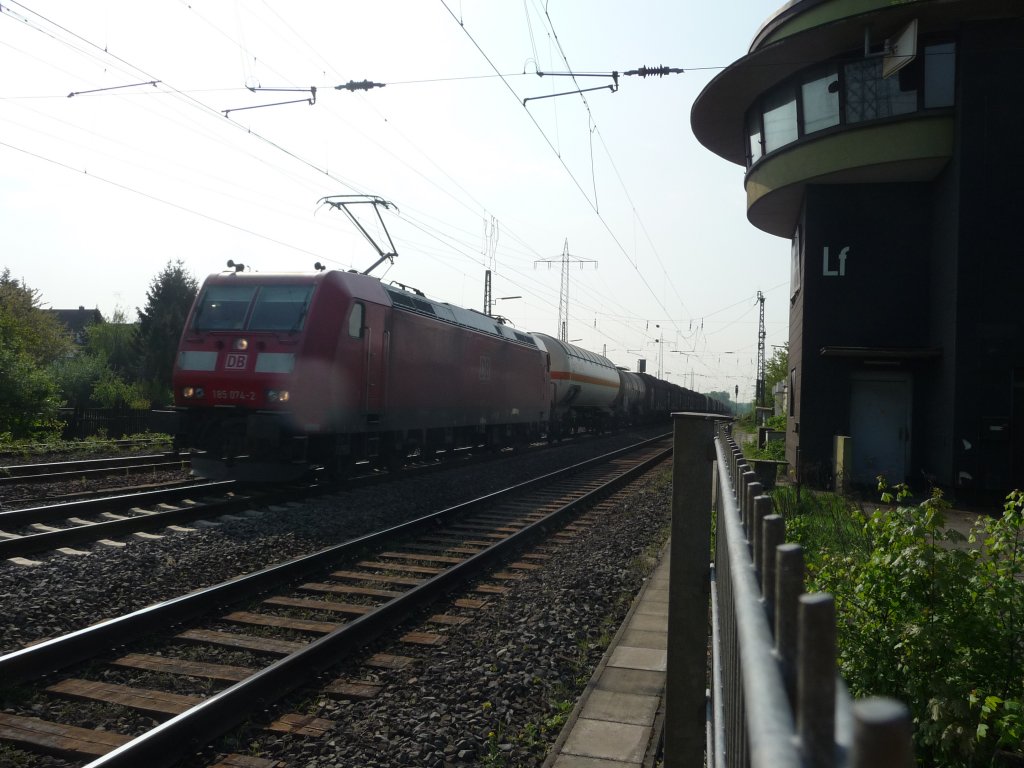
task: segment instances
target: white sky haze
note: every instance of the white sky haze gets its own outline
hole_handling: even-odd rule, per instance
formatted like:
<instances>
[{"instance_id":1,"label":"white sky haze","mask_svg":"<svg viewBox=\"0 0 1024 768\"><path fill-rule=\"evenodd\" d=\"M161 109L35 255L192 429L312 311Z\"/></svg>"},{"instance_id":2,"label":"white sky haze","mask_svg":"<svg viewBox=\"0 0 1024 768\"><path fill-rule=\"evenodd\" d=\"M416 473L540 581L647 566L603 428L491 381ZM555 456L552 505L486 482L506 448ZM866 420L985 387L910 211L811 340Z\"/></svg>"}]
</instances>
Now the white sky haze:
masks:
<instances>
[{"instance_id":1,"label":"white sky haze","mask_svg":"<svg viewBox=\"0 0 1024 768\"><path fill-rule=\"evenodd\" d=\"M768 350L787 341L789 242L760 232L746 221L742 170L698 145L689 128L690 105L709 79L746 52L755 31L776 10L779 0L652 0L630 3L601 0L338 0L334 2L251 0L0 0L0 266L39 291L47 307L97 307L108 317L119 307L133 319L150 282L168 261L179 260L200 280L232 259L260 272L310 270L317 260L332 268L365 270L378 256L345 216L316 202L329 195L374 194L396 205L382 214L399 256L372 274L418 288L434 299L482 310L485 268L494 263L493 296L514 296L495 307L519 329L557 334L561 256L566 240L571 254L569 338L634 370L641 356L656 373L662 337L666 379L702 391L740 388L740 400L751 400L755 373L759 290L765 292ZM612 84L610 77L539 77L534 73L621 73L645 65L684 68L685 73L644 79L619 74L618 88L528 101L523 98ZM366 79L387 86L353 93L333 86ZM364 223L379 235L371 209L362 205ZM308 89L251 92L248 87ZM300 103L240 109L295 99Z\"/></svg>"}]
</instances>

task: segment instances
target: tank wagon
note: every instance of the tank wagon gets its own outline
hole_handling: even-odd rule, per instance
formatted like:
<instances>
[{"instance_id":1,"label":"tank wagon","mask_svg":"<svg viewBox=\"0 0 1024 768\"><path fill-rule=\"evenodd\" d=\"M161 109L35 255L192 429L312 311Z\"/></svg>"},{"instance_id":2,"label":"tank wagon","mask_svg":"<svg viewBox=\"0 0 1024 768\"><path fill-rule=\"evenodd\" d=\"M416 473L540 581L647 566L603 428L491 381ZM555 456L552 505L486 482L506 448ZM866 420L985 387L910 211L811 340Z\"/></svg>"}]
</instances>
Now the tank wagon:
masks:
<instances>
[{"instance_id":1,"label":"tank wagon","mask_svg":"<svg viewBox=\"0 0 1024 768\"><path fill-rule=\"evenodd\" d=\"M368 459L393 466L414 453L428 456L467 447L502 448L560 436L582 428L598 430L665 417L673 410L710 410L707 398L650 376L619 370L606 358L542 334L522 333L483 313L430 300L420 292L354 272L326 271L302 274L229 272L208 276L197 296L181 336L173 377L178 447L190 451L196 475L270 480L296 477L320 465L336 475L344 475L354 463ZM723 409L711 400L711 410Z\"/></svg>"}]
</instances>

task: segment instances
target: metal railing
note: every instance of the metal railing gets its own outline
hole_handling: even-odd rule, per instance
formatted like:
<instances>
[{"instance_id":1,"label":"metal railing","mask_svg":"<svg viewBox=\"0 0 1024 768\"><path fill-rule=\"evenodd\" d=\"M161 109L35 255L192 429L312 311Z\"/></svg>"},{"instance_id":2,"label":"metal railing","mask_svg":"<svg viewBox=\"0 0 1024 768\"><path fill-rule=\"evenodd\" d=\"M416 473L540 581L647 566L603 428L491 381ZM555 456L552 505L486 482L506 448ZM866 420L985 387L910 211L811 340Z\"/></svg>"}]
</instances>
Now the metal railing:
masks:
<instances>
[{"instance_id":1,"label":"metal railing","mask_svg":"<svg viewBox=\"0 0 1024 768\"><path fill-rule=\"evenodd\" d=\"M174 418L174 412L143 409L111 408L93 408L83 409L61 408L58 412L58 418L65 422L61 437L66 440L83 439L101 434L112 439L148 432L173 433L174 422L168 420Z\"/></svg>"},{"instance_id":2,"label":"metal railing","mask_svg":"<svg viewBox=\"0 0 1024 768\"><path fill-rule=\"evenodd\" d=\"M785 543L785 526L730 433L729 423L701 414L676 414L666 715L665 768L909 768L914 764L908 709L893 699L871 698L853 702L837 673L834 599L826 593L804 594L803 551L799 545ZM713 561L709 563L712 509L716 513ZM692 629L704 613L711 618L703 633ZM707 683L701 692L694 680Z\"/></svg>"}]
</instances>

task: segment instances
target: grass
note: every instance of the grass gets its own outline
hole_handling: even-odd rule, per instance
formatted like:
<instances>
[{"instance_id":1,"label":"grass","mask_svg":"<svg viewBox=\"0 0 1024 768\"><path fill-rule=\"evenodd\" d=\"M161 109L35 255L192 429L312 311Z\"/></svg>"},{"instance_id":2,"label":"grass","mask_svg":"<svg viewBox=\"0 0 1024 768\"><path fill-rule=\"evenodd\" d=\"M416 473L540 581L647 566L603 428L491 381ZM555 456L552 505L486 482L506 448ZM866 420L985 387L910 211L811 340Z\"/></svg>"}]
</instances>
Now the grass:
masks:
<instances>
[{"instance_id":1,"label":"grass","mask_svg":"<svg viewBox=\"0 0 1024 768\"><path fill-rule=\"evenodd\" d=\"M866 552L870 549L870 543L864 531L862 522L858 521L855 513L860 511L859 505L836 494L816 492L803 488L798 491L795 486L778 486L772 493L775 512L785 519L787 538L802 544L808 557L813 559L814 553L829 550L847 553Z\"/></svg>"},{"instance_id":2,"label":"grass","mask_svg":"<svg viewBox=\"0 0 1024 768\"><path fill-rule=\"evenodd\" d=\"M80 440L64 440L57 438L41 441L17 440L4 439L5 435L0 435L0 462L6 456L26 459L37 457L62 457L66 458L85 457L97 454L123 453L128 454L145 450L169 450L173 440L170 435L154 433L133 434L117 440L101 436L90 437ZM137 445L125 445L125 441L136 441Z\"/></svg>"}]
</instances>

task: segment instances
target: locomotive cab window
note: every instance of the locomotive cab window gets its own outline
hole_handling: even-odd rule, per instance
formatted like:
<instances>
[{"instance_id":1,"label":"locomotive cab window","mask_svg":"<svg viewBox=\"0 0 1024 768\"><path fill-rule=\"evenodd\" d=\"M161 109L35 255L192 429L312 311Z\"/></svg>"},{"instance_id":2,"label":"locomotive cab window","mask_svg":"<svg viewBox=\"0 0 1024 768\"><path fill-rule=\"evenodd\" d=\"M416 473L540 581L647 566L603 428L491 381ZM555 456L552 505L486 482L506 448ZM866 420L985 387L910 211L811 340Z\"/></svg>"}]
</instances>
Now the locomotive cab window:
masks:
<instances>
[{"instance_id":1,"label":"locomotive cab window","mask_svg":"<svg viewBox=\"0 0 1024 768\"><path fill-rule=\"evenodd\" d=\"M265 285L260 288L247 328L253 331L277 331L294 332L302 330L312 292L312 285Z\"/></svg>"},{"instance_id":2,"label":"locomotive cab window","mask_svg":"<svg viewBox=\"0 0 1024 768\"><path fill-rule=\"evenodd\" d=\"M242 330L249 305L256 290L255 286L235 285L209 285L198 305L193 324L195 330Z\"/></svg>"},{"instance_id":3,"label":"locomotive cab window","mask_svg":"<svg viewBox=\"0 0 1024 768\"><path fill-rule=\"evenodd\" d=\"M362 338L364 323L364 305L360 302L354 302L350 311L348 323L348 333L351 338Z\"/></svg>"}]
</instances>

